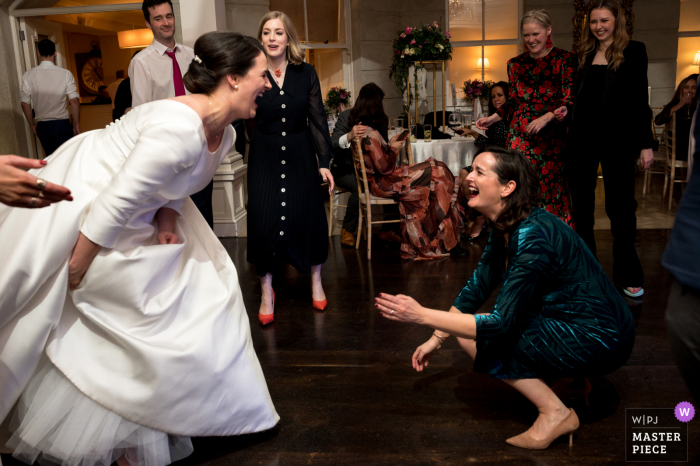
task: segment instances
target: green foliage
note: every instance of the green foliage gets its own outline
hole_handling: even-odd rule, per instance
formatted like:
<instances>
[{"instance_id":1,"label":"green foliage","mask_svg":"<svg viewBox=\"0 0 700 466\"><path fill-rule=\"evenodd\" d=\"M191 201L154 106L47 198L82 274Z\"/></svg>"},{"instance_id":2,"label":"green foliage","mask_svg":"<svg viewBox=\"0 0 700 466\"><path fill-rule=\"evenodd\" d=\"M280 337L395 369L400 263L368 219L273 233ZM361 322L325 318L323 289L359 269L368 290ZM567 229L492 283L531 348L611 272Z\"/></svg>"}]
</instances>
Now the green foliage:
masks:
<instances>
[{"instance_id":1,"label":"green foliage","mask_svg":"<svg viewBox=\"0 0 700 466\"><path fill-rule=\"evenodd\" d=\"M441 27L436 21L429 25L425 24L416 28L407 27L404 31L397 31L398 36L393 43L393 58L390 70L390 76L394 81L397 88L402 95L406 89L409 67L415 62L451 60L452 49L449 32L443 33ZM417 96L411 94L412 102ZM420 64L416 64L416 69L421 68Z\"/></svg>"}]
</instances>

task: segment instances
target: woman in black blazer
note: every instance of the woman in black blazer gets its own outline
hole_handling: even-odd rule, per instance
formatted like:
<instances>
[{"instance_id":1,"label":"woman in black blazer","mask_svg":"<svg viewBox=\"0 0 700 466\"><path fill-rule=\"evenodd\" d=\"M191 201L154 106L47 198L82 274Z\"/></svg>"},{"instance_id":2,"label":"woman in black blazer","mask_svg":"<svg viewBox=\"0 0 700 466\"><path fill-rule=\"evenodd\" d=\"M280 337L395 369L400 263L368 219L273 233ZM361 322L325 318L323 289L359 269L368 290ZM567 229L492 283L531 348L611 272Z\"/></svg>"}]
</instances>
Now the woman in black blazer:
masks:
<instances>
[{"instance_id":1,"label":"woman in black blazer","mask_svg":"<svg viewBox=\"0 0 700 466\"><path fill-rule=\"evenodd\" d=\"M648 105L647 56L644 44L630 40L626 32L624 14L617 0L598 0L590 5L585 22L590 26L583 31L582 42L578 52L579 58L578 78L575 87L577 94L573 109L570 133L568 173L574 213L575 229L595 256L596 248L593 232L594 222L595 194L598 164L602 165L604 179L606 212L610 220L613 237L613 280L628 296L637 297L643 294L643 272L634 244L636 234L635 163L639 158L642 169L649 168L653 160L651 123L652 113Z\"/></svg>"}]
</instances>

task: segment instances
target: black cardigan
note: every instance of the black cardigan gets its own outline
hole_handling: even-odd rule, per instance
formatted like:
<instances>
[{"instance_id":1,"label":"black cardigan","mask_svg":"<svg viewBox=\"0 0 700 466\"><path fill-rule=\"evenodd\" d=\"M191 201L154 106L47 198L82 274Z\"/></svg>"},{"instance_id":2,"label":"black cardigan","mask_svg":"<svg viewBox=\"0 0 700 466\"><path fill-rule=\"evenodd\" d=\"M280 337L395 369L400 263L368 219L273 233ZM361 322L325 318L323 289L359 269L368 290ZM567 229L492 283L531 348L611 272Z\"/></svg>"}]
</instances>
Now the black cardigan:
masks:
<instances>
[{"instance_id":1,"label":"black cardigan","mask_svg":"<svg viewBox=\"0 0 700 466\"><path fill-rule=\"evenodd\" d=\"M623 52L624 60L617 70L607 69L605 87L601 112L601 123L613 124L611 128L621 146L638 155L641 150L652 147L654 138L651 127L652 117L652 112L648 104L648 83L647 74L648 60L645 45L640 42L631 40ZM579 69L574 88L578 96L586 84L586 77L594 58L595 54L591 53L587 57L583 68ZM572 136L573 140L590 137L590 133L577 134L576 111L577 107L575 99L572 115Z\"/></svg>"}]
</instances>

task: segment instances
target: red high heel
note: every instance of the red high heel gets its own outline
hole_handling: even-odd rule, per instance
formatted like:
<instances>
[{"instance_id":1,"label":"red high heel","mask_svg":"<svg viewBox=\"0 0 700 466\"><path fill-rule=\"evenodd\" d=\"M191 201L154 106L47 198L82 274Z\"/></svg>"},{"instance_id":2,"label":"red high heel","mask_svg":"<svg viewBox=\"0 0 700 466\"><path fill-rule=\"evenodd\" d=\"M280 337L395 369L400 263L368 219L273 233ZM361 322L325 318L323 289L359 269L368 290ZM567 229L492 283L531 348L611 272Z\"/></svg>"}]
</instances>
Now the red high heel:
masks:
<instances>
[{"instance_id":1,"label":"red high heel","mask_svg":"<svg viewBox=\"0 0 700 466\"><path fill-rule=\"evenodd\" d=\"M263 326L267 325L273 322L274 320L274 311L275 297L275 293L273 289L273 313L269 314L263 314L259 313L258 317L260 322Z\"/></svg>"},{"instance_id":2,"label":"red high heel","mask_svg":"<svg viewBox=\"0 0 700 466\"><path fill-rule=\"evenodd\" d=\"M321 301L317 301L312 299L312 307L316 309L322 311L327 307L327 299L325 299Z\"/></svg>"}]
</instances>

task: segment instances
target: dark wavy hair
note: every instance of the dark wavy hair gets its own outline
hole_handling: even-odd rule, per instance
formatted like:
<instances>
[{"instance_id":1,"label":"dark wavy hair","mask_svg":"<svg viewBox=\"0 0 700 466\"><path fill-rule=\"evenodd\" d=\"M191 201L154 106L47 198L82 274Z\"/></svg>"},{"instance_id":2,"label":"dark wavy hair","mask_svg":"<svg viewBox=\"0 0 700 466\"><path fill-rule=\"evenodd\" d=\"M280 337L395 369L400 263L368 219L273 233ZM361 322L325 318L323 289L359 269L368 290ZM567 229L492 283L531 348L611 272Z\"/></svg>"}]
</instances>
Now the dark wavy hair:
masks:
<instances>
[{"instance_id":1,"label":"dark wavy hair","mask_svg":"<svg viewBox=\"0 0 700 466\"><path fill-rule=\"evenodd\" d=\"M189 92L194 94L198 93L211 94L222 79L229 75L241 77L245 76L254 64L256 58L264 52L261 44L253 38L234 32L208 32L199 37L195 43L194 48L195 55L202 61L192 60L187 72L183 78L184 85Z\"/></svg>"},{"instance_id":2,"label":"dark wavy hair","mask_svg":"<svg viewBox=\"0 0 700 466\"><path fill-rule=\"evenodd\" d=\"M504 185L512 180L517 184L514 191L503 200L505 204L496 221L491 224L496 234L501 235L512 232L517 224L529 216L533 208L538 206L542 190L538 176L530 161L519 151L498 146L486 145L479 149L474 159L483 153L491 153L495 159L494 172L498 177L499 182Z\"/></svg>"},{"instance_id":3,"label":"dark wavy hair","mask_svg":"<svg viewBox=\"0 0 700 466\"><path fill-rule=\"evenodd\" d=\"M165 3L169 4L174 15L174 9L171 0L144 0L142 4L142 13L143 11L145 21L150 24L150 13L149 8L154 8L157 6Z\"/></svg>"},{"instance_id":4,"label":"dark wavy hair","mask_svg":"<svg viewBox=\"0 0 700 466\"><path fill-rule=\"evenodd\" d=\"M491 94L493 89L496 87L500 87L503 91L506 101L509 97L509 85L506 81L501 81L494 84L489 88L488 93L488 101L489 115L493 115L496 111Z\"/></svg>"},{"instance_id":5,"label":"dark wavy hair","mask_svg":"<svg viewBox=\"0 0 700 466\"><path fill-rule=\"evenodd\" d=\"M385 112L383 106L384 91L378 86L372 82L362 87L353 107L350 112L348 123L350 127L354 126L361 123L378 131L386 141L388 137L388 117Z\"/></svg>"}]
</instances>

